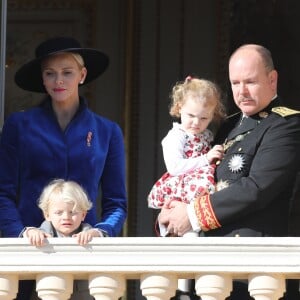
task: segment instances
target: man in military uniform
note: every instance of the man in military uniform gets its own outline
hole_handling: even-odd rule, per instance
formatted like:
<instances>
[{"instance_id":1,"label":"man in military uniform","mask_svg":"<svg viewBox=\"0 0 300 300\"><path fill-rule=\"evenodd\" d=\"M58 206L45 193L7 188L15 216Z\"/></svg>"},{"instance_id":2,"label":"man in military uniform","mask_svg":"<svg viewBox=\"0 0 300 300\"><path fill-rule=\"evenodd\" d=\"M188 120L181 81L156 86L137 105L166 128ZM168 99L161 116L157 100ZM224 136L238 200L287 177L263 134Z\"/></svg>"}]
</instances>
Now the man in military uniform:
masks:
<instances>
[{"instance_id":1,"label":"man in military uniform","mask_svg":"<svg viewBox=\"0 0 300 300\"><path fill-rule=\"evenodd\" d=\"M159 222L167 227L167 231L180 235L191 229L199 230L199 236L239 236L243 237L288 236L288 222L290 206L290 200L293 190L294 181L300 165L300 112L284 107L277 95L277 73L274 67L270 51L259 45L249 44L240 47L232 55L229 61L229 74L234 100L240 112L228 118L222 126L216 137L215 142L224 145L224 152L223 157L216 169L216 178L218 191L213 194L196 197L194 202L188 205L181 202L172 202L172 209L162 209L159 218ZM246 300L251 299L247 291L247 285L242 283L240 290L236 281L230 299ZM287 294L285 299L297 299Z\"/></svg>"}]
</instances>

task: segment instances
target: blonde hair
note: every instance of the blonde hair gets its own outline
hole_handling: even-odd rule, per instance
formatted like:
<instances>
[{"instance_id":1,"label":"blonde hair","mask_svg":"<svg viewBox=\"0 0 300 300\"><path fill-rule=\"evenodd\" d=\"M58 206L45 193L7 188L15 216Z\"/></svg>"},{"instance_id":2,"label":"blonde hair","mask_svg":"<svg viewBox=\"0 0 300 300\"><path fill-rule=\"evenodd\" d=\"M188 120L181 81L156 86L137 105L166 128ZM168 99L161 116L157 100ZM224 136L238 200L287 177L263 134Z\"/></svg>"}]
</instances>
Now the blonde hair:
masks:
<instances>
[{"instance_id":1,"label":"blonde hair","mask_svg":"<svg viewBox=\"0 0 300 300\"><path fill-rule=\"evenodd\" d=\"M81 66L81 68L85 67L84 60L82 56L80 54L76 53L70 52L71 55L76 61L80 68Z\"/></svg>"},{"instance_id":2,"label":"blonde hair","mask_svg":"<svg viewBox=\"0 0 300 300\"><path fill-rule=\"evenodd\" d=\"M77 64L80 70L81 69L85 67L85 65L84 60L82 56L78 53L72 52L68 52L64 51L66 52L59 52L48 56L44 59L43 60L41 64L41 68L44 69L45 62L50 58L55 56L66 55L66 54L72 57L73 57Z\"/></svg>"},{"instance_id":3,"label":"blonde hair","mask_svg":"<svg viewBox=\"0 0 300 300\"><path fill-rule=\"evenodd\" d=\"M191 95L195 98L197 98L205 104L208 105L215 106L214 112L213 121L219 122L226 117L225 109L222 103L221 98L221 92L219 88L216 84L211 81L205 79L201 79L194 77L188 76L185 81L177 82L173 88L170 96L171 98L170 110L169 111L170 115L174 117L180 118L180 110L186 100L188 95Z\"/></svg>"},{"instance_id":4,"label":"blonde hair","mask_svg":"<svg viewBox=\"0 0 300 300\"><path fill-rule=\"evenodd\" d=\"M44 188L38 201L38 205L45 215L47 214L49 209L49 205L53 199L59 199L66 203L70 203L74 205L73 210L81 211L85 212L91 209L92 203L88 198L86 193L82 187L77 183L73 181L66 181L62 179L56 179L52 181Z\"/></svg>"}]
</instances>

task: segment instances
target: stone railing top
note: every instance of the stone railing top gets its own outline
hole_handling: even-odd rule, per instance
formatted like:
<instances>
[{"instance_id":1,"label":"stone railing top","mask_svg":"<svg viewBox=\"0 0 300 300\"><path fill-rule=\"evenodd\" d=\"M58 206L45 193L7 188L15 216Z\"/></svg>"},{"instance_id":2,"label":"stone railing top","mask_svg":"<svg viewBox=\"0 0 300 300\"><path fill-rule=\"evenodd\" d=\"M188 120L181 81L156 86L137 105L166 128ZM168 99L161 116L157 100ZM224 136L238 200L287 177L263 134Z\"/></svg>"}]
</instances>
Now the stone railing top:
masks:
<instances>
[{"instance_id":1,"label":"stone railing top","mask_svg":"<svg viewBox=\"0 0 300 300\"><path fill-rule=\"evenodd\" d=\"M141 273L180 273L187 277L192 276L196 273L231 273L233 277L243 278L252 273L286 273L288 278L299 278L300 270L300 238L291 237L277 238L245 238L237 237L231 238L227 237L205 238L167 238L149 237L121 238L94 238L92 242L86 246L79 246L73 238L54 238L48 239L48 244L40 248L29 245L27 239L15 238L0 238L0 267L1 273L9 274L19 273L21 277L26 278L27 274L32 274L44 272L66 272L75 274L79 278L85 278L87 273L99 273L104 272L125 274L127 279L138 278Z\"/></svg>"}]
</instances>

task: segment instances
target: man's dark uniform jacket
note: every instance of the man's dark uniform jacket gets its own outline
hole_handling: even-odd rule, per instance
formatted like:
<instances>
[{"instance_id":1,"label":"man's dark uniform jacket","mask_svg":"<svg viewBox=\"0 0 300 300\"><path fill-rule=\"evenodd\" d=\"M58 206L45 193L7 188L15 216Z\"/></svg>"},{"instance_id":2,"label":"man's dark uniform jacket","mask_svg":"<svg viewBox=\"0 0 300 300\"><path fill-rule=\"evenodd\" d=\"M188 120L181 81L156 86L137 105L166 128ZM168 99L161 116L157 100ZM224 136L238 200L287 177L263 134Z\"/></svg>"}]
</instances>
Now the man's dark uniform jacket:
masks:
<instances>
[{"instance_id":1,"label":"man's dark uniform jacket","mask_svg":"<svg viewBox=\"0 0 300 300\"><path fill-rule=\"evenodd\" d=\"M267 108L252 116L243 118L241 113L230 116L221 127L215 141L216 144L224 144L225 154L223 159L216 168L216 179L219 191L211 195L202 196L195 199L195 209L202 230L199 236L288 236L288 221L291 195L296 177L300 164L300 112L281 106L278 97Z\"/></svg>"}]
</instances>

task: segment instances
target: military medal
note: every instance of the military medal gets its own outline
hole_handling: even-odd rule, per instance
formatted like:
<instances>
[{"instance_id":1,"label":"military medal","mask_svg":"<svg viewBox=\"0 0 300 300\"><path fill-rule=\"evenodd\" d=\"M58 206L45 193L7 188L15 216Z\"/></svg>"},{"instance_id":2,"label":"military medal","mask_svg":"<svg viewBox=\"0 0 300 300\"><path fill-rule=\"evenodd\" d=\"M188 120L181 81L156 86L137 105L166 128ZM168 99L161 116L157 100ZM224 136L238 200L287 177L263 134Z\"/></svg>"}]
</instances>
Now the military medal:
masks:
<instances>
[{"instance_id":1,"label":"military medal","mask_svg":"<svg viewBox=\"0 0 300 300\"><path fill-rule=\"evenodd\" d=\"M229 185L228 181L224 180L226 181L221 180L217 182L216 187L216 191L219 191L223 189L228 187Z\"/></svg>"},{"instance_id":2,"label":"military medal","mask_svg":"<svg viewBox=\"0 0 300 300\"><path fill-rule=\"evenodd\" d=\"M245 136L251 132L252 131L249 131L243 134L237 135L234 139L227 141L226 139L223 145L224 150L226 153L226 150L232 146L235 142L239 142L243 140Z\"/></svg>"},{"instance_id":3,"label":"military medal","mask_svg":"<svg viewBox=\"0 0 300 300\"><path fill-rule=\"evenodd\" d=\"M240 134L242 135L238 135L235 139L235 141L242 141L244 138L245 134Z\"/></svg>"},{"instance_id":4,"label":"military medal","mask_svg":"<svg viewBox=\"0 0 300 300\"><path fill-rule=\"evenodd\" d=\"M236 173L240 172L243 168L245 164L245 158L240 154L234 154L229 161L228 166L230 170L232 173Z\"/></svg>"},{"instance_id":5,"label":"military medal","mask_svg":"<svg viewBox=\"0 0 300 300\"><path fill-rule=\"evenodd\" d=\"M262 118L267 118L269 114L269 113L265 111L261 111L260 113L259 111L259 117Z\"/></svg>"}]
</instances>

